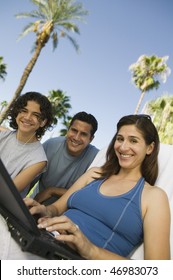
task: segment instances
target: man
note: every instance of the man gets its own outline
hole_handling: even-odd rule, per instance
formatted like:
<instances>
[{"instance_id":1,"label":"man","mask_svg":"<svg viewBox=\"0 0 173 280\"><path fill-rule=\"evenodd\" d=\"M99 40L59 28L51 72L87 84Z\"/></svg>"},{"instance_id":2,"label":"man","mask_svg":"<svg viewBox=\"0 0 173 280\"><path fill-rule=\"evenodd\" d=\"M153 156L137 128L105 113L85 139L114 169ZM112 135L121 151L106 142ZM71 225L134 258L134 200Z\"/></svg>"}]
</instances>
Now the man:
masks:
<instances>
[{"instance_id":1,"label":"man","mask_svg":"<svg viewBox=\"0 0 173 280\"><path fill-rule=\"evenodd\" d=\"M97 131L98 125L97 121L94 116L85 112L79 112L72 118L66 137L59 136L61 137L52 138L48 140L43 144L48 160L48 164L47 171L41 175L33 193L30 197L34 197L38 201L47 204L51 203L64 193L88 168L92 162L99 150L94 146L90 144L94 137L95 132Z\"/></svg>"}]
</instances>

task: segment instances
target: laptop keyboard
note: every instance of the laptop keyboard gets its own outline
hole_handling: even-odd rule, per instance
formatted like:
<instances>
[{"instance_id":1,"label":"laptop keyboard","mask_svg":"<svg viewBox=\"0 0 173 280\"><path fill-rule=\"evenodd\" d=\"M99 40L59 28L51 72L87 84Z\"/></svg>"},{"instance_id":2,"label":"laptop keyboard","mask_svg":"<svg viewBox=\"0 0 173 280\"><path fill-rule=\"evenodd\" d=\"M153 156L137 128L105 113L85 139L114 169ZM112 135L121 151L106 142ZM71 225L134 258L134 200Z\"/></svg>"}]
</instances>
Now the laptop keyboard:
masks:
<instances>
[{"instance_id":1,"label":"laptop keyboard","mask_svg":"<svg viewBox=\"0 0 173 280\"><path fill-rule=\"evenodd\" d=\"M40 230L41 236L41 238L43 238L49 242L53 243L57 242L60 243L60 241L57 241L54 236L54 234L43 229Z\"/></svg>"}]
</instances>

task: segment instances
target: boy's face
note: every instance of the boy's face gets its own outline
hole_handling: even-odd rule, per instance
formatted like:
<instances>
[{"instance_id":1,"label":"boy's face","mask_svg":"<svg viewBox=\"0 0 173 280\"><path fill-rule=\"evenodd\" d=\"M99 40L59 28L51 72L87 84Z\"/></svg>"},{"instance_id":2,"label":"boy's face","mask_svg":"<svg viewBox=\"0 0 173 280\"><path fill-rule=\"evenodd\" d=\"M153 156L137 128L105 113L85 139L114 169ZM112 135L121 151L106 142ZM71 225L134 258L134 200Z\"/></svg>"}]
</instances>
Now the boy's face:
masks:
<instances>
[{"instance_id":1,"label":"boy's face","mask_svg":"<svg viewBox=\"0 0 173 280\"><path fill-rule=\"evenodd\" d=\"M34 133L41 125L42 127L43 120L42 122L41 116L40 105L34 101L28 101L26 106L22 109L21 109L16 118L16 122L18 126L18 130L19 129L24 132L24 131L29 133L32 132Z\"/></svg>"}]
</instances>

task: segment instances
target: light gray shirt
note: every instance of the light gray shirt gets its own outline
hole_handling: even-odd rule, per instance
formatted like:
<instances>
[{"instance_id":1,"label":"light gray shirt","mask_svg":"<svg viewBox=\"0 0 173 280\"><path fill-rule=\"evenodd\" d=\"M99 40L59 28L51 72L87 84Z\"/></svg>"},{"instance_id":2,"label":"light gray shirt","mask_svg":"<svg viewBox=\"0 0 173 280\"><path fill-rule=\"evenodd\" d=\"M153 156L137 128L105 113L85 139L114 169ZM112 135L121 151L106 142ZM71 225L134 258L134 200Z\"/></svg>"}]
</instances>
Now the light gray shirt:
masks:
<instances>
[{"instance_id":1,"label":"light gray shirt","mask_svg":"<svg viewBox=\"0 0 173 280\"><path fill-rule=\"evenodd\" d=\"M59 137L52 138L43 143L43 144L48 160L48 164L47 171L42 174L33 196L37 193L49 187L61 187L67 189L86 171L95 157L99 150L94 146L90 144L86 147L84 151L78 156L72 156L68 153L66 145L66 137L61 136Z\"/></svg>"},{"instance_id":2,"label":"light gray shirt","mask_svg":"<svg viewBox=\"0 0 173 280\"><path fill-rule=\"evenodd\" d=\"M0 131L0 157L6 168L11 178L15 178L23 169L25 169L30 166L39 162L46 161L47 161L47 158L42 145L39 141L31 143L27 143L25 144L21 142L16 139L16 131L6 130L8 131ZM25 188L25 189L21 194L23 198L26 195L28 188Z\"/></svg>"}]
</instances>

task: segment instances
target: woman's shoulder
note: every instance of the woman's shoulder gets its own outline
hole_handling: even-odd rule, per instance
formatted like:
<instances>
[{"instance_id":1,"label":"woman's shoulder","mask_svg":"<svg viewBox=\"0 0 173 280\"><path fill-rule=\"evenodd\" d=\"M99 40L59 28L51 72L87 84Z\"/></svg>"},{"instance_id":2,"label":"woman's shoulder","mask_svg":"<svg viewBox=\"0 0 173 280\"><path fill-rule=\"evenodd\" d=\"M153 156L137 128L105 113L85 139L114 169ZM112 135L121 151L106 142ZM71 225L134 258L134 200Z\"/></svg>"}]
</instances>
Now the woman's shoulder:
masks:
<instances>
[{"instance_id":1,"label":"woman's shoulder","mask_svg":"<svg viewBox=\"0 0 173 280\"><path fill-rule=\"evenodd\" d=\"M153 186L147 183L145 183L145 184L142 197L142 207L143 217L150 215L150 213L154 213L157 214L159 210L163 209L162 210L162 212L164 212L168 213L169 211L169 202L167 194L163 189L157 186Z\"/></svg>"},{"instance_id":2,"label":"woman's shoulder","mask_svg":"<svg viewBox=\"0 0 173 280\"><path fill-rule=\"evenodd\" d=\"M158 201L164 200L168 200L168 197L166 191L162 188L158 186L154 185L155 186L148 184L150 183L145 183L145 189L144 187L145 195L151 203L154 203L155 200L158 204L160 202Z\"/></svg>"}]
</instances>

